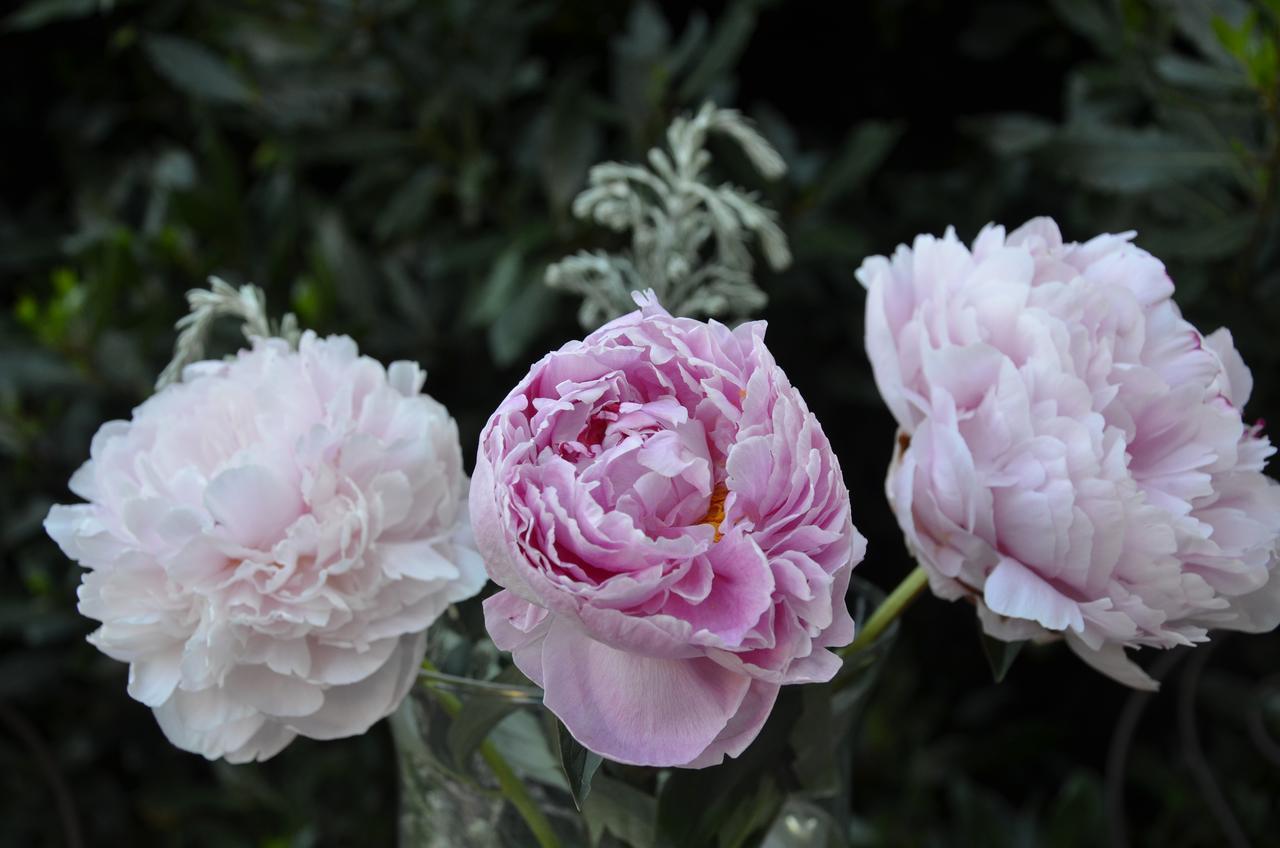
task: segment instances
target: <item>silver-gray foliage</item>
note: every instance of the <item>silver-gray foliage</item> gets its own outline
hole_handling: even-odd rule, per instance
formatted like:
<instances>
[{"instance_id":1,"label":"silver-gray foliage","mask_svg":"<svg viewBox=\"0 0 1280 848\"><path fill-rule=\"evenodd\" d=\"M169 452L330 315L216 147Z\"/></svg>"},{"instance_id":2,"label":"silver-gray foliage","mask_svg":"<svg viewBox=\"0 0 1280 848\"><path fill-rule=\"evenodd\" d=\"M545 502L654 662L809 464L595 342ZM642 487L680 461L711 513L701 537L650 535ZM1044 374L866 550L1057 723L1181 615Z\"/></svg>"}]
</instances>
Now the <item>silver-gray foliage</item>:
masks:
<instances>
[{"instance_id":1,"label":"silver-gray foliage","mask_svg":"<svg viewBox=\"0 0 1280 848\"><path fill-rule=\"evenodd\" d=\"M296 347L300 332L295 316L290 312L273 327L267 316L264 292L259 287L251 285L241 286L238 290L217 276L210 276L210 289L192 289L187 294L190 312L177 321L175 327L179 332L175 345L173 358L157 379L156 390L180 380L186 366L203 358L208 335L217 319L223 317L233 317L241 320L245 338L279 336Z\"/></svg>"},{"instance_id":2,"label":"silver-gray foliage","mask_svg":"<svg viewBox=\"0 0 1280 848\"><path fill-rule=\"evenodd\" d=\"M709 135L716 132L736 142L754 166L770 180L784 174L787 166L779 154L738 111L707 103L693 116L677 117L667 130L668 151L656 146L648 152L648 167L607 161L591 168L588 187L573 201L573 214L583 220L593 220L613 230L632 234L630 248L618 254L581 251L547 267L545 279L548 286L581 294L583 301L578 318L588 330L635 308L631 293L652 288L660 301L673 315L742 318L763 306L767 298L754 279L750 241L757 238L766 261L775 271L789 266L792 257L775 212L761 204L754 193L728 183L712 186L706 174L712 155L704 148Z\"/></svg>"}]
</instances>

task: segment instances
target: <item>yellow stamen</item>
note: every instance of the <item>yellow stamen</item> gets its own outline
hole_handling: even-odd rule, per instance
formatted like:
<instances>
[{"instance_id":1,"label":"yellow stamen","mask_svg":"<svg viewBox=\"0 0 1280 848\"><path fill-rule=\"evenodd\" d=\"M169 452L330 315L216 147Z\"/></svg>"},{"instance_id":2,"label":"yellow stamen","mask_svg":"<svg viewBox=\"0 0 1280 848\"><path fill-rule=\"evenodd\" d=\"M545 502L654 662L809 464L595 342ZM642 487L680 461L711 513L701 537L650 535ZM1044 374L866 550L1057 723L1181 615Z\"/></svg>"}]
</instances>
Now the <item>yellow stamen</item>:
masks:
<instances>
[{"instance_id":1,"label":"yellow stamen","mask_svg":"<svg viewBox=\"0 0 1280 848\"><path fill-rule=\"evenodd\" d=\"M722 483L716 485L711 495L707 512L699 523L711 525L714 531L713 542L718 542L723 536L720 527L725 517L725 503L728 492L727 487Z\"/></svg>"}]
</instances>

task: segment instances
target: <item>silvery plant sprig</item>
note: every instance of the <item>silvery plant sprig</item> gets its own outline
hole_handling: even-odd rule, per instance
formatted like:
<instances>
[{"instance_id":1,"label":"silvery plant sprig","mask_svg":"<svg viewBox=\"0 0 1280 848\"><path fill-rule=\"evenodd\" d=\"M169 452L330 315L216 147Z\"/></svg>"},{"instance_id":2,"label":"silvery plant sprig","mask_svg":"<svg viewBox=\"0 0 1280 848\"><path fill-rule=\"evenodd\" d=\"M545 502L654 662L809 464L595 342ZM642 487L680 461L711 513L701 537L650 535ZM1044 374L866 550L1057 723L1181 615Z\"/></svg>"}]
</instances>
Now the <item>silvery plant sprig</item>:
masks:
<instances>
[{"instance_id":1,"label":"silvery plant sprig","mask_svg":"<svg viewBox=\"0 0 1280 848\"><path fill-rule=\"evenodd\" d=\"M187 294L190 312L176 322L175 327L179 331L172 359L157 379L157 391L179 380L186 366L203 358L208 336L217 318L228 317L239 318L243 323L242 329L246 339L276 336L284 339L295 349L301 332L295 317L291 312L273 326L266 313L265 295L259 287L247 284L237 289L217 276L210 276L210 289L192 289Z\"/></svg>"},{"instance_id":2,"label":"silvery plant sprig","mask_svg":"<svg viewBox=\"0 0 1280 848\"><path fill-rule=\"evenodd\" d=\"M660 301L672 314L687 316L743 317L763 306L767 297L754 281L750 241L757 238L767 264L776 271L790 266L791 253L774 211L761 204L754 193L729 183L709 184L707 170L712 158L704 145L713 132L735 141L762 176L773 180L787 171L783 158L738 111L707 103L694 115L677 117L666 131L668 151L656 146L648 152L648 167L611 161L596 165L589 172L589 186L574 199L573 214L581 220L593 220L617 232L631 232L630 248L620 253L581 251L547 267L545 281L549 286L582 295L579 319L588 330L635 308L631 292L652 288Z\"/></svg>"}]
</instances>

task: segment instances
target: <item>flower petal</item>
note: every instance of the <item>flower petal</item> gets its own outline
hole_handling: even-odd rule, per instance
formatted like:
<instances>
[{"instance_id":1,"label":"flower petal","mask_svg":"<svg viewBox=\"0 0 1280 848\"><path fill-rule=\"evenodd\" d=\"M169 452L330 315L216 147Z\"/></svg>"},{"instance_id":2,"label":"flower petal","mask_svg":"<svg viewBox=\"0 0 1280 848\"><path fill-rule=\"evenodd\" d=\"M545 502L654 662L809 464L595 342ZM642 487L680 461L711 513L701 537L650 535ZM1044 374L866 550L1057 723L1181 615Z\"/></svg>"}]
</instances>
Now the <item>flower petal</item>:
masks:
<instances>
[{"instance_id":1,"label":"flower petal","mask_svg":"<svg viewBox=\"0 0 1280 848\"><path fill-rule=\"evenodd\" d=\"M708 659L669 660L628 654L596 641L563 620L555 620L550 627L543 646L546 704L584 746L616 762L638 765L672 766L688 763L699 757L718 737L741 706L750 687L750 679L720 666Z\"/></svg>"},{"instance_id":2,"label":"flower petal","mask_svg":"<svg viewBox=\"0 0 1280 848\"><path fill-rule=\"evenodd\" d=\"M204 502L213 518L225 528L229 538L246 547L268 547L283 535L284 529L301 515L303 505L298 491L287 486L272 472L262 466L250 465L227 469L211 480L205 492Z\"/></svg>"}]
</instances>

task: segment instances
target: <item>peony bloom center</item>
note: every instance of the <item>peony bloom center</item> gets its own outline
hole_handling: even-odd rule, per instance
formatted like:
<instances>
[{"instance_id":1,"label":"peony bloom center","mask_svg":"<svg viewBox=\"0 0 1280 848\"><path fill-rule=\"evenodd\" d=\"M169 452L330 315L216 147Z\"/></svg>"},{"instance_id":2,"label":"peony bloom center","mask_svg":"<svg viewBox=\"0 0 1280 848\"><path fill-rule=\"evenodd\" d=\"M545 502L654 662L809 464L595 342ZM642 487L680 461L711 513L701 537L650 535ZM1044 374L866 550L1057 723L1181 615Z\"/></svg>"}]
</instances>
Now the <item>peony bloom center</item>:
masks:
<instances>
[{"instance_id":1,"label":"peony bloom center","mask_svg":"<svg viewBox=\"0 0 1280 848\"><path fill-rule=\"evenodd\" d=\"M725 502L728 495L728 488L722 483L718 483L712 493L707 512L699 523L712 526L714 533L713 542L719 542L724 535L720 528L725 516Z\"/></svg>"}]
</instances>

